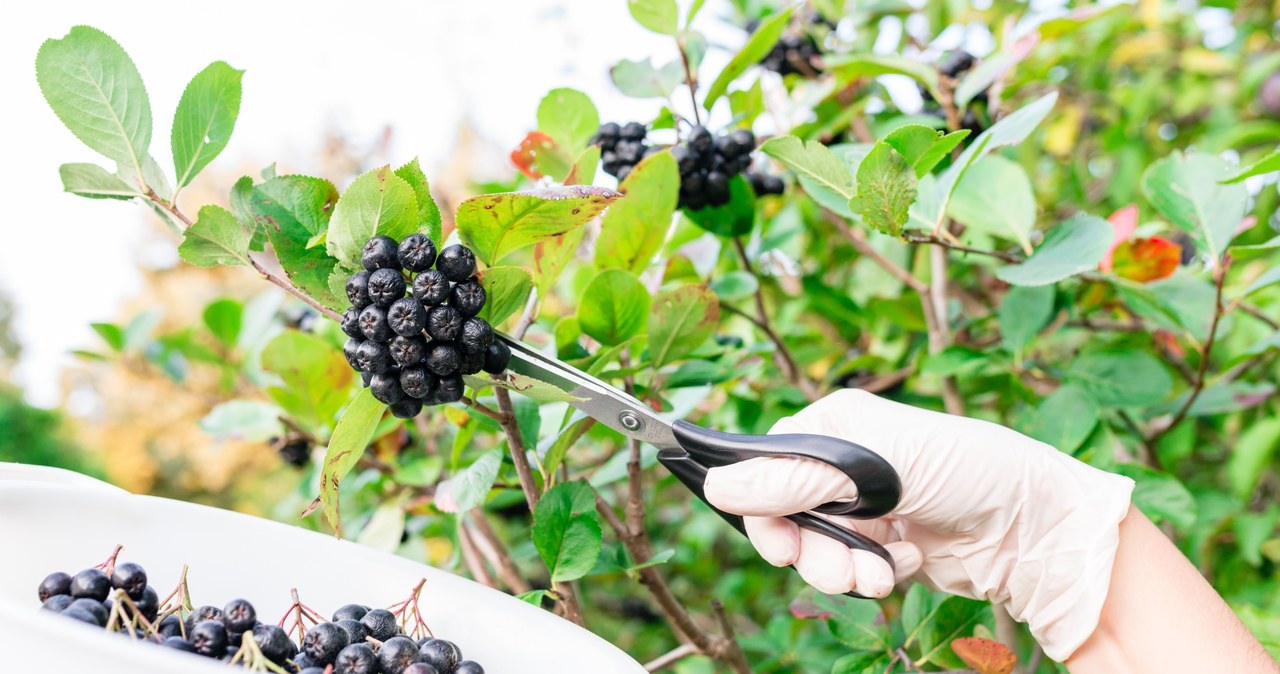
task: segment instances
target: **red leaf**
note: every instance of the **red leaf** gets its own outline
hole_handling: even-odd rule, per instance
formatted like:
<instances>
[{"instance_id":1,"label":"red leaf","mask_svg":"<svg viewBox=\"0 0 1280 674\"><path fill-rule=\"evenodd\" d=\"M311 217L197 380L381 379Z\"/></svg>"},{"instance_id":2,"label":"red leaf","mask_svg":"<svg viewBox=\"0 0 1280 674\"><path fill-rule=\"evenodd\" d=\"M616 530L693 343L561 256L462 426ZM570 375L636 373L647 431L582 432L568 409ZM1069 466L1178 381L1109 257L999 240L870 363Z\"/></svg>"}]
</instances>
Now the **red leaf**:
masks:
<instances>
[{"instance_id":1,"label":"red leaf","mask_svg":"<svg viewBox=\"0 0 1280 674\"><path fill-rule=\"evenodd\" d=\"M1017 656L1011 649L1001 643L986 639L973 637L955 639L950 644L953 651L970 667L976 670L980 674L1010 674L1017 662Z\"/></svg>"},{"instance_id":2,"label":"red leaf","mask_svg":"<svg viewBox=\"0 0 1280 674\"><path fill-rule=\"evenodd\" d=\"M515 150L511 151L511 161L521 172L532 179L537 180L544 175L535 168L538 155L545 152L554 151L557 147L556 142L548 135L540 131L532 131L522 140Z\"/></svg>"},{"instance_id":3,"label":"red leaf","mask_svg":"<svg viewBox=\"0 0 1280 674\"><path fill-rule=\"evenodd\" d=\"M1148 282L1168 277L1176 270L1180 263L1181 255L1181 247L1176 243L1161 237L1141 238L1123 242L1113 250L1112 271L1119 276L1141 282Z\"/></svg>"},{"instance_id":4,"label":"red leaf","mask_svg":"<svg viewBox=\"0 0 1280 674\"><path fill-rule=\"evenodd\" d=\"M1115 230L1112 244L1098 267L1102 271L1110 271L1112 267L1112 255L1118 245L1132 237L1137 227L1138 209L1133 203L1116 211L1108 217L1108 221L1112 224Z\"/></svg>"},{"instance_id":5,"label":"red leaf","mask_svg":"<svg viewBox=\"0 0 1280 674\"><path fill-rule=\"evenodd\" d=\"M795 618L800 619L826 619L830 617L831 612L822 608L812 601L803 597L800 597L793 600L790 605L790 611Z\"/></svg>"}]
</instances>

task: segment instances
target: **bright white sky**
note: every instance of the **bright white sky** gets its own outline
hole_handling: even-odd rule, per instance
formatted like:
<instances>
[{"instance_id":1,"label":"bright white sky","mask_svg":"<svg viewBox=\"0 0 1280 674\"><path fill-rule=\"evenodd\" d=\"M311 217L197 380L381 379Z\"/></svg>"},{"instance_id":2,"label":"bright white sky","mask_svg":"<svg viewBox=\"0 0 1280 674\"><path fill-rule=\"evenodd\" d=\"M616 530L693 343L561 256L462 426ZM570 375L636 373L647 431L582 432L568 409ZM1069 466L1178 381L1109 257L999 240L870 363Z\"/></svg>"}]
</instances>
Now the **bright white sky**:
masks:
<instances>
[{"instance_id":1,"label":"bright white sky","mask_svg":"<svg viewBox=\"0 0 1280 674\"><path fill-rule=\"evenodd\" d=\"M119 305L140 287L137 267L146 228L141 206L84 199L62 192L57 169L64 162L107 162L75 140L47 107L34 80L34 57L41 42L83 22L108 32L127 49L146 81L155 123L151 153L172 173L168 143L171 114L188 79L213 60L223 60L246 71L241 112L230 144L210 168L280 163L283 170L306 171L324 129L337 127L366 139L389 123L396 130L391 156L400 161L419 155L428 167L447 156L457 123L467 115L501 147L513 147L533 123L537 102L551 87L572 86L590 93L604 118L624 121L655 112L660 102L625 99L611 89L607 68L621 58L667 60L675 56L671 40L646 31L628 18L625 0L369 0L365 2L225 0L195 6L169 2L63 0L29 5L0 21L0 91L6 92L5 125L9 129L0 176L6 191L6 211L0 237L0 287L17 302L17 332L25 350L15 377L33 403L49 406L59 404L58 373L72 349L97 345L88 323L118 319ZM721 3L711 2L701 15L713 43L742 40L742 35L713 20ZM718 68L728 56L714 52L707 57L708 68Z\"/></svg>"}]
</instances>

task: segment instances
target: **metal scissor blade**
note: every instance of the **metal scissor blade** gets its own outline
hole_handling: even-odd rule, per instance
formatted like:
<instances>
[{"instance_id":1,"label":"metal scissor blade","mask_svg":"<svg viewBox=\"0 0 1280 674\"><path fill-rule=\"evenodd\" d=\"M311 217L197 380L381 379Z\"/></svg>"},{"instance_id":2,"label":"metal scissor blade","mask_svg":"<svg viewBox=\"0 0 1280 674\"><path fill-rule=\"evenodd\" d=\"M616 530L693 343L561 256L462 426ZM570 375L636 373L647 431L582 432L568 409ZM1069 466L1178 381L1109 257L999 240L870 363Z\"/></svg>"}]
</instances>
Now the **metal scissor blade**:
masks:
<instances>
[{"instance_id":1,"label":"metal scissor blade","mask_svg":"<svg viewBox=\"0 0 1280 674\"><path fill-rule=\"evenodd\" d=\"M522 342L498 333L497 338L503 340L511 350L512 356L508 367L511 371L551 384L579 400L569 403L601 423L630 438L634 438L661 448L674 448L679 446L669 422L656 414L651 408L623 391L571 366L537 352Z\"/></svg>"}]
</instances>

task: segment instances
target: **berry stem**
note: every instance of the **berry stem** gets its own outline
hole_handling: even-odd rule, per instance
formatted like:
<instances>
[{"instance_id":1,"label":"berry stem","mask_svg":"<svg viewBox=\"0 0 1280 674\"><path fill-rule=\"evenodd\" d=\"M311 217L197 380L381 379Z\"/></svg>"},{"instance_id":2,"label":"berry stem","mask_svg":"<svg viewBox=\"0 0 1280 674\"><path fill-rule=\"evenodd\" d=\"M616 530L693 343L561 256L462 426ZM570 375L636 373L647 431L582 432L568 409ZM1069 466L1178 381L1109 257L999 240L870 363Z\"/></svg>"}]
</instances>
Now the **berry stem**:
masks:
<instances>
[{"instance_id":1,"label":"berry stem","mask_svg":"<svg viewBox=\"0 0 1280 674\"><path fill-rule=\"evenodd\" d=\"M118 556L123 549L122 544L117 544L106 560L94 567L103 571L108 577L112 575Z\"/></svg>"},{"instance_id":2,"label":"berry stem","mask_svg":"<svg viewBox=\"0 0 1280 674\"><path fill-rule=\"evenodd\" d=\"M688 89L695 123L699 127L701 123L699 108L696 95L697 89L697 78L691 66L691 62L688 55L684 41L681 37L677 36L675 39L680 54L684 72L684 79Z\"/></svg>"}]
</instances>

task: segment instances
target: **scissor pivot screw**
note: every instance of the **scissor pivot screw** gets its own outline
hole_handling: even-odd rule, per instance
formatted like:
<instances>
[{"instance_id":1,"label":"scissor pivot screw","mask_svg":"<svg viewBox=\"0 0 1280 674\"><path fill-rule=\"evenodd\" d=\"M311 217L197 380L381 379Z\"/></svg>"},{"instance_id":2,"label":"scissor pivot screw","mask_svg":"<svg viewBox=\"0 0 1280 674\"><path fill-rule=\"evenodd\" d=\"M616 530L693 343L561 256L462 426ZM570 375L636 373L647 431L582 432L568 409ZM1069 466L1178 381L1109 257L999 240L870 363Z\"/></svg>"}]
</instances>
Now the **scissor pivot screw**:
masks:
<instances>
[{"instance_id":1,"label":"scissor pivot screw","mask_svg":"<svg viewBox=\"0 0 1280 674\"><path fill-rule=\"evenodd\" d=\"M633 411L627 410L619 413L618 418L621 425L629 431L636 432L640 430L643 426L643 420Z\"/></svg>"}]
</instances>

